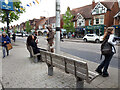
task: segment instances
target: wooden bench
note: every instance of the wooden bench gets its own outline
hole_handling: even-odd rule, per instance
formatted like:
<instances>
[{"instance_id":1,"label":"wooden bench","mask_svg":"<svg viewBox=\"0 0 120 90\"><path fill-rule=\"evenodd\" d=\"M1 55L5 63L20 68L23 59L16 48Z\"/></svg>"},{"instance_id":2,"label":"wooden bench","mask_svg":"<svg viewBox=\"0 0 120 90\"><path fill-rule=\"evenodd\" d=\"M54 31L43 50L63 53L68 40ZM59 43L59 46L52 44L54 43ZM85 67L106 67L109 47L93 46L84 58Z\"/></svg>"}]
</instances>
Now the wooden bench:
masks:
<instances>
[{"instance_id":1,"label":"wooden bench","mask_svg":"<svg viewBox=\"0 0 120 90\"><path fill-rule=\"evenodd\" d=\"M34 54L33 49L31 46L28 46L29 51L28 49L29 53L30 51L30 57L33 58L34 62L37 63L39 61L37 57L39 54L40 56L40 53Z\"/></svg>"},{"instance_id":2,"label":"wooden bench","mask_svg":"<svg viewBox=\"0 0 120 90\"><path fill-rule=\"evenodd\" d=\"M26 43L27 50L28 50L30 54L30 58L34 57L32 55L30 45L29 47Z\"/></svg>"},{"instance_id":3,"label":"wooden bench","mask_svg":"<svg viewBox=\"0 0 120 90\"><path fill-rule=\"evenodd\" d=\"M78 60L68 57L61 55L56 54L48 52L49 51L41 51L43 50L40 51L42 60L46 62L48 67L48 75L52 76L53 74L53 67L56 67L66 72L67 73L73 74L76 78L76 88L83 88L84 86L84 79L87 83L91 83L99 74L98 73L94 73L94 72L88 70L88 66L86 62L79 60Z\"/></svg>"}]
</instances>

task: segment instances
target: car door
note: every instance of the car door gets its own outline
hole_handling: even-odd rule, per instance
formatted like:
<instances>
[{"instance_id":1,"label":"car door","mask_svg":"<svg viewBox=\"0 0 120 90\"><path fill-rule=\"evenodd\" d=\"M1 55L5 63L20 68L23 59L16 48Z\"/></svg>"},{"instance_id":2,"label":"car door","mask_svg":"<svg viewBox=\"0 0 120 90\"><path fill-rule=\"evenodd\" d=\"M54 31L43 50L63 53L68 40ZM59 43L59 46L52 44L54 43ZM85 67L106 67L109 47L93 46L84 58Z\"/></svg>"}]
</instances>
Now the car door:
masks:
<instances>
[{"instance_id":1,"label":"car door","mask_svg":"<svg viewBox=\"0 0 120 90\"><path fill-rule=\"evenodd\" d=\"M91 35L91 40L89 41L95 41L96 36L94 35L95 34Z\"/></svg>"},{"instance_id":2,"label":"car door","mask_svg":"<svg viewBox=\"0 0 120 90\"><path fill-rule=\"evenodd\" d=\"M92 41L93 39L93 35L87 35L88 38L87 39L88 41Z\"/></svg>"}]
</instances>

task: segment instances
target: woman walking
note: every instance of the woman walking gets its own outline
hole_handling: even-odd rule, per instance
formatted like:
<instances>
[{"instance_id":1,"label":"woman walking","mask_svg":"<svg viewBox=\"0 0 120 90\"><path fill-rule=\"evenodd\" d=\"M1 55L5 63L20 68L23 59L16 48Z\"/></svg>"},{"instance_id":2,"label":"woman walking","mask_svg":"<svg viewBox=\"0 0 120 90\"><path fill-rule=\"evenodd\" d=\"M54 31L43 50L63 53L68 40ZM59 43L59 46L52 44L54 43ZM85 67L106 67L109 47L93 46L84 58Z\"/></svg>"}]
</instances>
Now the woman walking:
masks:
<instances>
[{"instance_id":1,"label":"woman walking","mask_svg":"<svg viewBox=\"0 0 120 90\"><path fill-rule=\"evenodd\" d=\"M7 36L5 32L3 32L2 35L2 46L3 54L3 58L5 58L6 54L7 51L7 57L9 54L9 50L7 48L7 44L11 43L11 41L9 37Z\"/></svg>"},{"instance_id":2,"label":"woman walking","mask_svg":"<svg viewBox=\"0 0 120 90\"><path fill-rule=\"evenodd\" d=\"M108 53L104 55L105 58L103 62L102 60L102 63L96 68L98 69L94 70L104 77L108 77L109 75L108 70L107 72L108 68L108 67L113 56L116 52L114 45L116 44L116 41L114 35L114 29L115 31L114 27L108 27L108 28L104 36L102 46L104 42L108 42L106 43L110 44L111 48L111 53ZM103 72L102 70L103 68Z\"/></svg>"}]
</instances>

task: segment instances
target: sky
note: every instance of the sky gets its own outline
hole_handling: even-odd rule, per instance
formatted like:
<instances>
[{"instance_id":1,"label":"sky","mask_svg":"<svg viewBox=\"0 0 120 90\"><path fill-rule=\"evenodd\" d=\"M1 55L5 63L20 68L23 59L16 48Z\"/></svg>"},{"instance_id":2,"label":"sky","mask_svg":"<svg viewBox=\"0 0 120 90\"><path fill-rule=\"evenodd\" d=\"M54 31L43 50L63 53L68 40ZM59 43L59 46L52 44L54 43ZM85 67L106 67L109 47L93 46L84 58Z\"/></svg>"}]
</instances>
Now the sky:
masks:
<instances>
[{"instance_id":1,"label":"sky","mask_svg":"<svg viewBox=\"0 0 120 90\"><path fill-rule=\"evenodd\" d=\"M19 0L22 2L22 6L26 9L26 12L23 14L21 14L19 20L15 21L11 23L10 24L10 25L14 25L19 24L28 20L35 18L39 19L41 17L39 16L44 16L48 17L55 16L56 14L55 8L56 2L56 0L38 0L39 4L36 3L35 6L32 2L36 0ZM87 5L92 4L92 0L60 0L60 4L61 14L64 14L65 13L68 6L71 8L69 9L72 9L80 7ZM0 23L0 28L6 26L6 22L5 24ZM30 3L32 3L32 6L29 7L25 5ZM102 1L104 0L95 0L95 2ZM119 1L120 1L120 0L117 0Z\"/></svg>"}]
</instances>

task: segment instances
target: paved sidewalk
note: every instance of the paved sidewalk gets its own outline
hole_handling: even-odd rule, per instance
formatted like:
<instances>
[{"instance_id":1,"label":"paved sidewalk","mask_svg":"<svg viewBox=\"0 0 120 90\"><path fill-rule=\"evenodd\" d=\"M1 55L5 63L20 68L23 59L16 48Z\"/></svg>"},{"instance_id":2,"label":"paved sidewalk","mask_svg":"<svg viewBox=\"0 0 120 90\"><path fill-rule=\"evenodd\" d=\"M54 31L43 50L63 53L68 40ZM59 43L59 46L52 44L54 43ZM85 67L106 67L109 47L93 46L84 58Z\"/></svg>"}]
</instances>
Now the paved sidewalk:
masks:
<instances>
[{"instance_id":1,"label":"paved sidewalk","mask_svg":"<svg viewBox=\"0 0 120 90\"><path fill-rule=\"evenodd\" d=\"M14 45L12 51L11 49L10 54L9 56L2 60L2 76L3 80L2 81L5 88L75 88L75 83L76 81L74 76L70 74L67 74L60 70L56 68L54 68L54 75L52 76L48 76L47 73L47 66L44 62L42 63L33 63L32 59L29 58L29 53L26 48L25 43L26 42L22 43L20 41L16 41ZM109 67L110 77L104 78L100 76L98 77L90 84L85 83L85 88L118 88L118 69ZM39 37L39 41L42 43L39 43L39 46L45 48L47 47L47 41L46 43L45 37ZM84 60L85 61L87 62L90 70L94 71L95 69L98 65L97 63L92 62ZM61 53L61 54L74 58L78 59L83 60L75 56L73 56L69 54L62 52ZM0 58L2 57L0 54ZM1 47L0 50L1 52Z\"/></svg>"}]
</instances>

